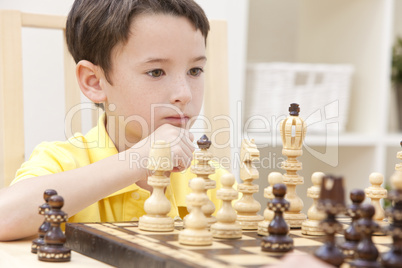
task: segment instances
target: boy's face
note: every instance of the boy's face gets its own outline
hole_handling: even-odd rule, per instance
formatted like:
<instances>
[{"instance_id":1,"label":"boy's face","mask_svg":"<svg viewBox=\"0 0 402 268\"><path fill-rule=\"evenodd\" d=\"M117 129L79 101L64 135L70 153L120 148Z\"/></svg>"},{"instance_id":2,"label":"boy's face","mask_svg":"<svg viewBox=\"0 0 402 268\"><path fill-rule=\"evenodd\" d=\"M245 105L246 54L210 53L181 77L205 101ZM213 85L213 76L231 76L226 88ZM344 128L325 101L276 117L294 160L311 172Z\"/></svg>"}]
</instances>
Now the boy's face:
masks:
<instances>
[{"instance_id":1,"label":"boy's face","mask_svg":"<svg viewBox=\"0 0 402 268\"><path fill-rule=\"evenodd\" d=\"M113 49L111 54L112 66L110 74L111 84L104 79L100 83L106 95L105 109L108 117L115 116L114 120L119 123L119 127L111 126L111 120L107 121L109 135L114 136L125 137L126 146L137 142L165 123L188 129L199 113L202 105L203 92L204 86L203 69L206 63L205 50L205 40L200 31L195 29L186 18L160 14L156 15L143 14L135 18L131 25L131 33L127 43L118 45ZM118 129L126 133L109 133Z\"/></svg>"}]
</instances>

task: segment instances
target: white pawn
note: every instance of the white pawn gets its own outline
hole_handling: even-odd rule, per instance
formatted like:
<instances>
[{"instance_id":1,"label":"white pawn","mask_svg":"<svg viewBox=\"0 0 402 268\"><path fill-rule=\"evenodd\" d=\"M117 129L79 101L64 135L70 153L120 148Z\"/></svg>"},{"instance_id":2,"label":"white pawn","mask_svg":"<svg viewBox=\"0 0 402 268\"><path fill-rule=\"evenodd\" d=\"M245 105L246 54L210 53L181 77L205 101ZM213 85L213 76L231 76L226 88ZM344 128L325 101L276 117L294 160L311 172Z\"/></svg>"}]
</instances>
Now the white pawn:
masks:
<instances>
[{"instance_id":1,"label":"white pawn","mask_svg":"<svg viewBox=\"0 0 402 268\"><path fill-rule=\"evenodd\" d=\"M273 193L272 192L272 188L275 184L279 183L283 183L283 176L281 173L277 172L271 172L268 176L267 181L268 179L269 186L264 189L264 197L268 199L269 201L273 199L274 197ZM266 206L265 210L264 211L264 220L258 224L258 229L257 233L260 235L267 236L268 234L268 226L270 222L274 217L275 213Z\"/></svg>"},{"instance_id":2,"label":"white pawn","mask_svg":"<svg viewBox=\"0 0 402 268\"><path fill-rule=\"evenodd\" d=\"M366 198L367 197L371 199L371 204L374 206L375 210L375 215L373 216L373 220L380 222L384 221L385 215L385 214L384 210L381 205L380 200L387 197L387 190L381 187L382 184L384 180L384 178L382 174L374 172L370 174L369 179L371 186L365 189Z\"/></svg>"},{"instance_id":3,"label":"white pawn","mask_svg":"<svg viewBox=\"0 0 402 268\"><path fill-rule=\"evenodd\" d=\"M313 184L307 191L307 196L313 199L313 204L309 209L307 213L308 219L302 223L302 234L316 236L326 235L325 234L322 229L321 225L321 221L326 218L326 214L324 212L317 210L317 203L320 195L322 179L325 175L324 173L320 172L316 172L312 174L311 180Z\"/></svg>"},{"instance_id":4,"label":"white pawn","mask_svg":"<svg viewBox=\"0 0 402 268\"><path fill-rule=\"evenodd\" d=\"M212 236L216 238L242 238L242 229L240 225L236 222L237 216L236 212L232 206L231 201L238 198L238 193L233 187L235 180L234 176L229 173L222 176L221 179L222 188L217 191L217 197L223 201L221 209L217 212L216 217L218 222L211 225Z\"/></svg>"},{"instance_id":5,"label":"white pawn","mask_svg":"<svg viewBox=\"0 0 402 268\"><path fill-rule=\"evenodd\" d=\"M186 200L187 206L191 206L191 210L185 219L185 229L179 233L179 242L180 244L201 246L206 245L211 245L213 240L212 239L212 234L208 230L208 222L206 217L202 211L202 207L208 200L208 196L204 192L205 186L205 182L203 178L197 177L190 181L189 185L193 192L186 196Z\"/></svg>"}]
</instances>

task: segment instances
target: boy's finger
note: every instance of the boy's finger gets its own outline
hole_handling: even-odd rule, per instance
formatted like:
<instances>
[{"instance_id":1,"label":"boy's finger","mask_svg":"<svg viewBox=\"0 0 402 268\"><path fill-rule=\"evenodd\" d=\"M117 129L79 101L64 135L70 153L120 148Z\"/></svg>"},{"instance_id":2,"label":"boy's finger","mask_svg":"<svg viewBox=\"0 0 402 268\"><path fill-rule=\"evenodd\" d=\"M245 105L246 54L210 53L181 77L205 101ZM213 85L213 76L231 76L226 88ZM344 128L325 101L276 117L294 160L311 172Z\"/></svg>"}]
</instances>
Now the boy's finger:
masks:
<instances>
[{"instance_id":1,"label":"boy's finger","mask_svg":"<svg viewBox=\"0 0 402 268\"><path fill-rule=\"evenodd\" d=\"M188 136L191 142L195 141L194 140L194 136L193 133L189 132L188 131L189 135Z\"/></svg>"}]
</instances>

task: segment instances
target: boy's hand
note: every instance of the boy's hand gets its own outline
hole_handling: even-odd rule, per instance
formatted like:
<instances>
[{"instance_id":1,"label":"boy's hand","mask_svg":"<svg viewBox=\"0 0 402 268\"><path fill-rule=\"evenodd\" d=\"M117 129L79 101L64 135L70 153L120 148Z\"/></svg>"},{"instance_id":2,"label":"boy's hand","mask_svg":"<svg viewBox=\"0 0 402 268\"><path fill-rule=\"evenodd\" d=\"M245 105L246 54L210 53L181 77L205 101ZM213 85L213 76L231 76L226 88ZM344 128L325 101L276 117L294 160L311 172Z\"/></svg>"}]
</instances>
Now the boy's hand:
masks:
<instances>
[{"instance_id":1,"label":"boy's hand","mask_svg":"<svg viewBox=\"0 0 402 268\"><path fill-rule=\"evenodd\" d=\"M191 164L195 147L193 143L194 139L194 135L187 129L182 128L178 127L168 124L164 124L155 130L151 135L144 139L132 148L138 147L142 151L144 148L142 156L145 157L149 157L149 153L152 145L155 141L159 140L163 140L170 145L173 168L172 172L180 172L188 168Z\"/></svg>"}]
</instances>

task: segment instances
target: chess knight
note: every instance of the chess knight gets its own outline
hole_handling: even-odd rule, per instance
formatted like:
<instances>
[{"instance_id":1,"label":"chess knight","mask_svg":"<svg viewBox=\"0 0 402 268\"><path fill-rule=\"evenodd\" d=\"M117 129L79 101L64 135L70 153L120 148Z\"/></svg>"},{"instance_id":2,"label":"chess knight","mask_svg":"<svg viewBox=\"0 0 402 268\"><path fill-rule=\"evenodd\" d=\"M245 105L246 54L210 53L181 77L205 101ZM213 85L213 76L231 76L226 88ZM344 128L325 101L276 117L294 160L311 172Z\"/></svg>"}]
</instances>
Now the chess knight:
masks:
<instances>
[{"instance_id":1,"label":"chess knight","mask_svg":"<svg viewBox=\"0 0 402 268\"><path fill-rule=\"evenodd\" d=\"M241 225L243 230L257 230L259 222L263 221L265 219L262 216L257 214L261 208L260 203L254 199L253 194L259 191L259 184L253 184L253 181L259 178L259 173L257 169L252 162L259 161L260 153L255 144L254 140L248 140L244 139L242 143L241 148L241 157L242 165L240 171L240 178L244 182L238 185L238 191L242 193L241 199L235 203L234 207L238 214L237 217L237 222Z\"/></svg>"}]
</instances>

